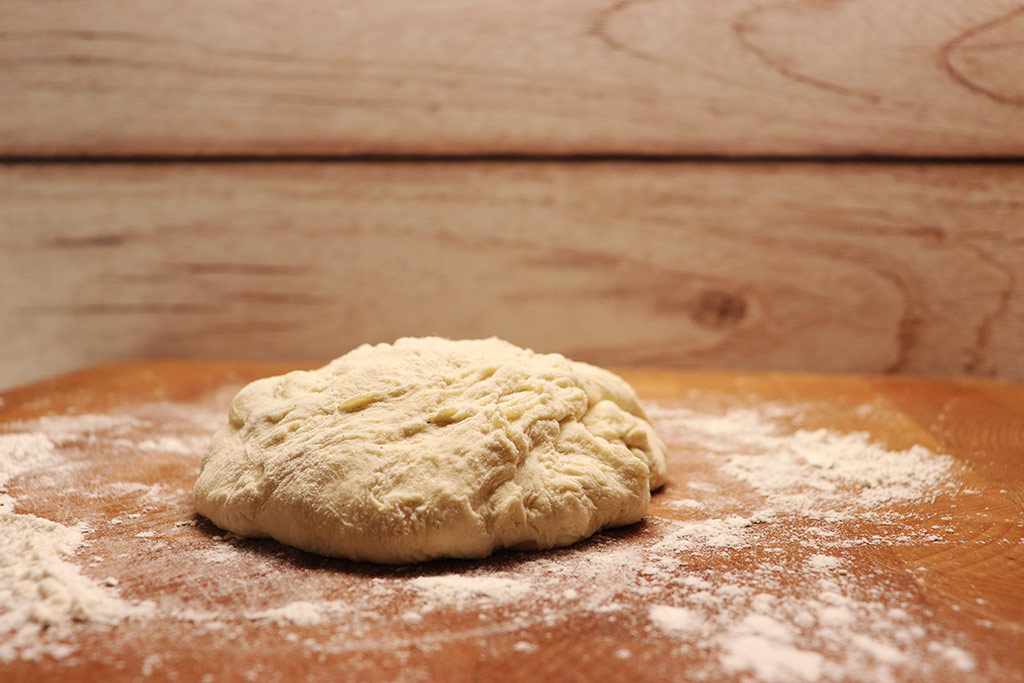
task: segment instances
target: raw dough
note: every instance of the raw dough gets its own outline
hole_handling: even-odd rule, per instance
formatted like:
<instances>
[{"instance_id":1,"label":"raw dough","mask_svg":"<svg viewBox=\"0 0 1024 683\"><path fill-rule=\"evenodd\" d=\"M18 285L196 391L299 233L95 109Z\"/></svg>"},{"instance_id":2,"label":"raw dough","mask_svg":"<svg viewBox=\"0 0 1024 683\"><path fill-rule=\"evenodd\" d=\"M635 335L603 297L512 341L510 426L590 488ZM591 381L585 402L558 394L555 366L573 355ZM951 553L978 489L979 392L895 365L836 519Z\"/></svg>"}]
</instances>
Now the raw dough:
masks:
<instances>
[{"instance_id":1,"label":"raw dough","mask_svg":"<svg viewBox=\"0 0 1024 683\"><path fill-rule=\"evenodd\" d=\"M454 341L438 338L403 338L393 344L363 345L322 368L258 380L243 388L232 402L229 424L217 432L204 457L194 492L195 509L222 528L247 537L267 537L318 554L385 563L404 563L440 557L480 558L498 548L541 549L569 545L603 528L631 524L644 516L652 490L665 483L665 451L629 385L608 371L554 354L537 354L497 339Z\"/></svg>"}]
</instances>

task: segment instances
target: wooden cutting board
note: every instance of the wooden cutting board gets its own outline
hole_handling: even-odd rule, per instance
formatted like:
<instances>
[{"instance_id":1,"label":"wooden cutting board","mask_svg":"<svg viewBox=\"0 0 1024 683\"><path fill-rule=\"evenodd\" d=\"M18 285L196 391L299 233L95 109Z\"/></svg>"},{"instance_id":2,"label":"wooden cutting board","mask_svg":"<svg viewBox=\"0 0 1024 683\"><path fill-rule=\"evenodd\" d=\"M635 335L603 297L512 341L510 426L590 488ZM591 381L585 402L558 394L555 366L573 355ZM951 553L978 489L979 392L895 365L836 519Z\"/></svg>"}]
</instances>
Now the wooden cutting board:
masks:
<instances>
[{"instance_id":1,"label":"wooden cutting board","mask_svg":"<svg viewBox=\"0 0 1024 683\"><path fill-rule=\"evenodd\" d=\"M321 558L265 541L233 539L194 514L189 498L203 446L222 421L233 393L251 379L294 369L284 365L186 362L138 362L95 368L6 392L0 409L0 435L40 434L55 445L55 460L15 476L7 486L18 513L91 528L86 544L69 560L89 579L129 603L152 601L145 615L113 625L76 623L42 634L68 645L62 656L0 662L1 680L524 680L809 680L813 679L1024 680L1024 387L999 382L891 377L625 371L670 447L671 482L654 496L645 522L601 534L570 549L532 554L505 553L477 562L441 561L402 567L382 567ZM883 466L874 484L846 471L871 456ZM819 448L843 457L823 464L803 448ZM780 474L808 478L799 487L774 480ZM893 473L910 462L905 487Z\"/></svg>"}]
</instances>

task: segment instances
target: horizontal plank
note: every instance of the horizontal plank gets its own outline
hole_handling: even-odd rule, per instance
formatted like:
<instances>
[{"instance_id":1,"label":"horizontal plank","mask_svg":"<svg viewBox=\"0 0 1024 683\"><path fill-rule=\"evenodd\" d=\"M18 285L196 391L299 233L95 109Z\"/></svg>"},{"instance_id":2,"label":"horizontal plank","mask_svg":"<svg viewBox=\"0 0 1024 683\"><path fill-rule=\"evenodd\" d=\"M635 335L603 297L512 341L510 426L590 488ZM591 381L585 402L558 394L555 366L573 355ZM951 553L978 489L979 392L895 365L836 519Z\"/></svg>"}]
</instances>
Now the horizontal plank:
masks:
<instances>
[{"instance_id":1,"label":"horizontal plank","mask_svg":"<svg viewBox=\"0 0 1024 683\"><path fill-rule=\"evenodd\" d=\"M885 165L661 163L432 163L11 165L0 168L0 296L0 384L10 384L111 359L166 356L280 360L333 358L360 343L406 335L501 336L514 342L603 364L717 368L968 374L1024 380L1024 172L1012 165Z\"/></svg>"},{"instance_id":2,"label":"horizontal plank","mask_svg":"<svg viewBox=\"0 0 1024 683\"><path fill-rule=\"evenodd\" d=\"M0 155L666 154L999 156L1024 154L1024 10L1018 0L928 0L843 2L738 0L583 0L569 3L444 0L427 3L412 0L211 2L184 0L171 12L159 0L111 1L6 0L0 19Z\"/></svg>"}]
</instances>

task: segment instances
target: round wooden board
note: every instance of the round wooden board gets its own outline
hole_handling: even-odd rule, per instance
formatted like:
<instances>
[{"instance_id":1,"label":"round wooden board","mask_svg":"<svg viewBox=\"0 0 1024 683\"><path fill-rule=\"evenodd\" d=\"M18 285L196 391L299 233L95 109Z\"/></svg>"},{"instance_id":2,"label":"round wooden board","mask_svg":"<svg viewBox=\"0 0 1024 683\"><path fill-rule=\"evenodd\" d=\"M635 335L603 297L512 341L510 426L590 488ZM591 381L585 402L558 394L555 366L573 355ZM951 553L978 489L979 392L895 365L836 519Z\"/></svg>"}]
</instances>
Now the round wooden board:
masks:
<instances>
[{"instance_id":1,"label":"round wooden board","mask_svg":"<svg viewBox=\"0 0 1024 683\"><path fill-rule=\"evenodd\" d=\"M825 376L626 371L670 447L671 482L655 495L644 523L604 532L572 548L540 553L500 553L484 561L440 561L400 567L373 566L317 557L275 543L230 537L194 513L189 496L204 443L224 419L232 394L249 380L292 368L279 365L151 361L96 368L7 392L0 407L0 434L40 433L56 444L56 460L14 477L7 486L17 512L92 529L72 561L90 581L116 583L108 592L134 604L148 601L145 614L113 625L78 622L43 633L39 642L69 646L63 656L0 662L3 681L196 680L484 680L799 680L803 679L1024 680L1024 388L995 382ZM695 420L745 410L783 435L822 428L841 435L862 431L892 452L918 445L952 458L944 483L882 507L856 503L859 490L841 491L848 499L807 491L808 509L789 508L722 468L729 454L714 445L712 432L690 433Z\"/></svg>"}]
</instances>

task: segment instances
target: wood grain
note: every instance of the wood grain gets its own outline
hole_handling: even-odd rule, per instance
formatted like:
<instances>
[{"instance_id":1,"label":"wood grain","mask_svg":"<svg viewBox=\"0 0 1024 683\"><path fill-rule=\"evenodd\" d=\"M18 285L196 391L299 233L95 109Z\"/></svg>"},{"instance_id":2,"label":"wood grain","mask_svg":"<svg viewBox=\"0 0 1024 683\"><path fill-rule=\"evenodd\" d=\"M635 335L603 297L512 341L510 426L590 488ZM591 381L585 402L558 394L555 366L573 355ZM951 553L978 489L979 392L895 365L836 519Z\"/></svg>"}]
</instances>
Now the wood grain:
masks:
<instances>
[{"instance_id":1,"label":"wood grain","mask_svg":"<svg viewBox=\"0 0 1024 683\"><path fill-rule=\"evenodd\" d=\"M7 385L84 365L118 358L233 357L249 359L329 359L363 342L389 341L401 335L501 336L514 342L603 364L959 374L1024 379L1024 177L1016 167L973 165L954 166L580 163L354 164L16 165L0 170L0 376Z\"/></svg>"},{"instance_id":2,"label":"wood grain","mask_svg":"<svg viewBox=\"0 0 1024 683\"><path fill-rule=\"evenodd\" d=\"M279 0L176 3L174 12L156 0L119 3L108 0L6 0L0 19L0 154L11 155L556 154L862 155L1000 156L1024 154L1024 10L1018 0L886 1L746 0L590 0L562 3L447 0L428 3L406 0L290 3Z\"/></svg>"},{"instance_id":3,"label":"wood grain","mask_svg":"<svg viewBox=\"0 0 1024 683\"><path fill-rule=\"evenodd\" d=\"M740 599L707 622L708 633L666 632L653 627L647 613L654 604L677 604L699 611L701 586L771 597L776 628L793 628L802 647L807 639L786 605L828 613L820 598L826 585L838 604L880 615L879 623L821 623L822 634L850 634L849 642L819 641L828 680L1018 681L1024 668L1024 570L1021 517L1024 512L1024 386L991 381L859 376L624 370L623 375L664 419L675 410L710 417L738 407L774 415L781 429L826 429L838 434L861 430L893 450L920 445L952 457L951 481L940 490L886 508L881 523L846 517L826 522L811 516L782 516L743 531L759 541L746 547L693 547L659 570L676 578L643 573L616 584L615 610L592 612L583 605L607 584L566 573L555 590L509 605L477 600L461 607L441 603L416 622L401 617L419 606L407 586L410 579L451 574L539 582L540 567L572 566L650 546L670 529L729 515L749 515L766 504L760 493L719 471L720 459L669 421L656 422L669 443L670 483L654 496L646 523L601 534L564 552L500 554L479 562L441 561L406 567L377 567L315 557L270 542L230 539L193 512L189 495L203 445L226 414L229 399L245 382L297 367L280 364L174 362L127 363L93 368L0 394L0 434L57 430L56 458L13 479L8 488L20 514L31 513L65 524L86 523L94 532L73 562L94 582L113 576L123 599L155 601L156 614L112 628L77 623L63 631L75 651L68 659L0 662L4 681L200 680L209 673L215 680L490 681L634 680L677 681L682 671L702 680L751 680L752 673L730 670L719 648L730 624L758 611ZM372 620L357 611L324 624L273 624L246 615L292 602L328 600L374 605ZM815 552L840 560L842 571L810 572L804 563ZM756 583L766 563L787 570L764 584ZM969 661L944 657L949 642ZM187 446L159 449L152 445L167 439ZM606 561L597 566L617 577L620 568ZM560 601L558 594L570 588L579 596Z\"/></svg>"}]
</instances>

